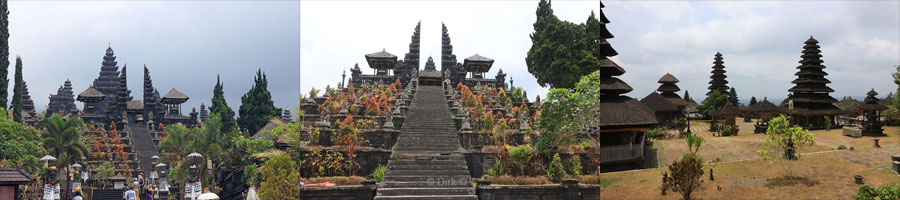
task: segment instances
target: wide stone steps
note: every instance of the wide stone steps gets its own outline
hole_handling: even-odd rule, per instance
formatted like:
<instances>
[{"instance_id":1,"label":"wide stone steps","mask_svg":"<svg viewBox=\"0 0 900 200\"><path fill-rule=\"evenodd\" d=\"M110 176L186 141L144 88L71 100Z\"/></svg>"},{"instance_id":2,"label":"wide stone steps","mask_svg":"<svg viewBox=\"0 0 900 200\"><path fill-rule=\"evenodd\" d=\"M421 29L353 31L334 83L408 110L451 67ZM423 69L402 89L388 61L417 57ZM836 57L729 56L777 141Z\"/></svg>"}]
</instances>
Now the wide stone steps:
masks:
<instances>
[{"instance_id":1,"label":"wide stone steps","mask_svg":"<svg viewBox=\"0 0 900 200\"><path fill-rule=\"evenodd\" d=\"M466 170L434 170L424 169L426 170L418 169L400 169L396 170L388 170L388 172L386 172L386 175L467 175L470 173Z\"/></svg>"},{"instance_id":2,"label":"wide stone steps","mask_svg":"<svg viewBox=\"0 0 900 200\"><path fill-rule=\"evenodd\" d=\"M388 167L375 199L464 199L468 200L477 199L466 164L465 155L456 151L460 148L455 122L450 117L444 97L442 88L438 86L419 86L398 139L388 163Z\"/></svg>"},{"instance_id":3,"label":"wide stone steps","mask_svg":"<svg viewBox=\"0 0 900 200\"><path fill-rule=\"evenodd\" d=\"M384 178L384 181L393 182L427 182L430 178L432 181L449 180L453 179L460 180L468 179L468 175L444 175L432 177L430 176L406 175L395 175L393 176Z\"/></svg>"},{"instance_id":4,"label":"wide stone steps","mask_svg":"<svg viewBox=\"0 0 900 200\"><path fill-rule=\"evenodd\" d=\"M133 124L128 124L128 128L132 137L135 150L136 156L140 161L145 177L149 177L150 173L153 171L153 160L150 158L153 156L158 155L158 150L146 123L135 123Z\"/></svg>"}]
</instances>

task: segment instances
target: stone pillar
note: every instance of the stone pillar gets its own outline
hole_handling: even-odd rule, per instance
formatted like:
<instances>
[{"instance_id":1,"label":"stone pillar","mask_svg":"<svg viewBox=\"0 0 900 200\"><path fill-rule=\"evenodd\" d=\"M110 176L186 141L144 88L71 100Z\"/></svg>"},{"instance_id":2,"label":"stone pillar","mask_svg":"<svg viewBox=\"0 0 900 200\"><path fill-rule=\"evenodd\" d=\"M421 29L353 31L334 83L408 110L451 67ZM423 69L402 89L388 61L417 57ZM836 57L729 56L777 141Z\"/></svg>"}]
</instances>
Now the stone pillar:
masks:
<instances>
[{"instance_id":1,"label":"stone pillar","mask_svg":"<svg viewBox=\"0 0 900 200\"><path fill-rule=\"evenodd\" d=\"M357 196L357 199L374 199L374 198L376 194L376 182L373 180L364 180L359 182L361 186L365 192L359 193L359 196Z\"/></svg>"},{"instance_id":2,"label":"stone pillar","mask_svg":"<svg viewBox=\"0 0 900 200\"><path fill-rule=\"evenodd\" d=\"M566 179L562 181L560 185L564 187L565 195L565 199L572 200L581 200L580 189L578 185L578 180L572 179Z\"/></svg>"},{"instance_id":3,"label":"stone pillar","mask_svg":"<svg viewBox=\"0 0 900 200\"><path fill-rule=\"evenodd\" d=\"M477 184L476 189L476 194L478 197L478 199L493 199L492 188L495 187L490 185L492 184L490 180L485 180L481 179L476 181Z\"/></svg>"}]
</instances>

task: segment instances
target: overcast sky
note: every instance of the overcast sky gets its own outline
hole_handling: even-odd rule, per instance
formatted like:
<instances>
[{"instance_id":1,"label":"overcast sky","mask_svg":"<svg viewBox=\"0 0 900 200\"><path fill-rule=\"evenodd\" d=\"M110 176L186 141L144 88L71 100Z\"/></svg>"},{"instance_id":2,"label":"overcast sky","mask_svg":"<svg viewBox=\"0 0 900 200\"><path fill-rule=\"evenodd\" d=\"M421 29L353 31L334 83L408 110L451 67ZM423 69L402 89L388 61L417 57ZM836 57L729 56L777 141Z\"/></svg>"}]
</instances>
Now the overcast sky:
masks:
<instances>
[{"instance_id":1,"label":"overcast sky","mask_svg":"<svg viewBox=\"0 0 900 200\"><path fill-rule=\"evenodd\" d=\"M186 115L191 107L199 107L201 102L209 106L217 74L221 74L227 102L236 113L240 105L240 97L252 86L255 73L260 68L268 74L269 86L276 106L291 109L298 103L299 45L299 1L273 1L267 2L235 1L19 1L10 1L10 89L12 82L16 54L23 57L23 75L38 111L46 109L50 93L55 93L67 78L71 80L76 95L87 88L99 74L102 58L108 45L114 49L120 67L127 64L128 85L135 100L143 100L143 65L148 65L154 85L163 96L174 87L191 98L184 105ZM83 105L76 101L79 108Z\"/></svg>"},{"instance_id":2,"label":"overcast sky","mask_svg":"<svg viewBox=\"0 0 900 200\"><path fill-rule=\"evenodd\" d=\"M267 72L275 106L293 108L297 103L298 89L305 93L312 87L320 88L340 82L340 73L358 63L366 70L364 55L384 49L401 57L406 53L415 24L422 21L421 67L431 54L439 64L441 21L447 24L456 56L461 59L477 53L496 60L489 76L502 69L533 98L537 95L545 96L547 88L541 88L527 71L524 58L531 45L529 35L533 30L537 1L391 1L387 2L319 1L139 1L10 1L10 79L16 54L24 59L24 75L37 108L42 111L47 106L48 98L67 78L72 80L76 94L84 90L98 75L104 50L110 44L115 51L120 65L129 64L128 83L135 99L142 99L142 65L148 65L156 87L163 93L174 87L191 97L184 107L197 107L202 101L208 105L216 74L222 74L227 101L233 109L238 110L240 98L252 85L253 73L260 68ZM742 99L757 97L784 98L791 85L804 41L812 35L819 40L834 96L862 96L871 87L883 95L897 88L889 78L894 66L900 64L900 1L799 1L777 2L730 1L605 1L603 10L611 21L607 28L617 37L608 40L621 55L611 58L628 71L621 77L635 89L629 96L641 98L657 88L657 79L667 72L679 77L681 88L690 90L699 102L706 90L713 54L723 52L728 78ZM561 20L583 23L592 12L600 10L598 1L554 1L552 7Z\"/></svg>"},{"instance_id":3,"label":"overcast sky","mask_svg":"<svg viewBox=\"0 0 900 200\"><path fill-rule=\"evenodd\" d=\"M628 71L621 78L635 89L628 96L642 98L658 87L657 80L666 73L671 73L681 80L680 87L691 91L695 100L700 101L707 90L714 55L717 51L723 53L729 85L735 87L740 98L746 101L751 96L781 99L787 95L799 63L803 42L812 35L820 42L824 63L836 98L847 95L862 96L872 87L884 96L898 87L890 81L893 66L900 64L900 1L799 1L777 2L734 1L605 1L603 11L611 21L607 28L616 36L608 41L621 55L611 58ZM358 63L365 73L372 73L365 62L364 55L385 49L401 58L406 53L416 22L422 21L421 67L431 54L439 65L441 22L446 23L458 60L476 54L496 59L488 76L492 77L500 68L515 80L515 85L524 87L532 99L537 95L545 96L547 88L541 88L527 71L525 57L531 45L529 35L533 30L537 1L450 1L347 2L305 1L301 3L301 83L304 93L311 87L321 88L340 82L340 73ZM560 19L580 23L585 22L591 12L600 10L598 1L553 1L552 8Z\"/></svg>"}]
</instances>

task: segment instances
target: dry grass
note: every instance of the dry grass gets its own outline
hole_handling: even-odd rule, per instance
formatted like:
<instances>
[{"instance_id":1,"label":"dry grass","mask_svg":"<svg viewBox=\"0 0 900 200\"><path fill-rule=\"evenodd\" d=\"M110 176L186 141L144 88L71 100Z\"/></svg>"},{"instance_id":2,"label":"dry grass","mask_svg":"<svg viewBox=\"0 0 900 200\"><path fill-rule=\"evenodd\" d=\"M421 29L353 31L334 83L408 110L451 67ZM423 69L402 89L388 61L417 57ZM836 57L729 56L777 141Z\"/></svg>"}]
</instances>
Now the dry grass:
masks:
<instances>
[{"instance_id":1,"label":"dry grass","mask_svg":"<svg viewBox=\"0 0 900 200\"><path fill-rule=\"evenodd\" d=\"M305 178L301 178L300 181L306 184L314 184L319 183L330 182L334 183L338 186L360 185L360 181L366 180L366 178L358 176L336 176L332 177L317 177Z\"/></svg>"},{"instance_id":2,"label":"dry grass","mask_svg":"<svg viewBox=\"0 0 900 200\"><path fill-rule=\"evenodd\" d=\"M877 186L890 183L900 183L900 176L884 170L869 169L857 164L839 159L830 152L805 155L800 160L793 163L793 176L789 177L778 162L772 163L762 160L757 160L712 164L704 167L706 173L703 177L702 189L691 196L701 199L849 199L860 186L855 184L853 176L858 174L864 176L866 184ZM601 199L681 199L680 195L669 191L667 196L662 196L659 188L663 172L667 171L666 167L653 169L641 170L600 174L600 183L602 190ZM709 180L709 167L714 169L715 182ZM764 177L767 184L758 184ZM749 180L754 180L754 184L750 184Z\"/></svg>"}]
</instances>

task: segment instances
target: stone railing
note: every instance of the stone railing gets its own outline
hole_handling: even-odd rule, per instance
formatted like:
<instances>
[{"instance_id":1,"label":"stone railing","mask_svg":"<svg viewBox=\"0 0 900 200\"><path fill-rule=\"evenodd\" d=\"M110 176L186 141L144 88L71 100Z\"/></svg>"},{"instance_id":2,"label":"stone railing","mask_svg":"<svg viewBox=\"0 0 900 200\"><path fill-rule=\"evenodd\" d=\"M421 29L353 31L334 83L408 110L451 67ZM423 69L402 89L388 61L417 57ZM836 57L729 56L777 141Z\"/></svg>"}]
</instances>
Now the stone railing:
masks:
<instances>
[{"instance_id":1,"label":"stone railing","mask_svg":"<svg viewBox=\"0 0 900 200\"><path fill-rule=\"evenodd\" d=\"M644 146L639 144L630 144L628 145L604 146L599 147L599 157L601 163L606 162L622 161L640 158L644 153Z\"/></svg>"}]
</instances>

